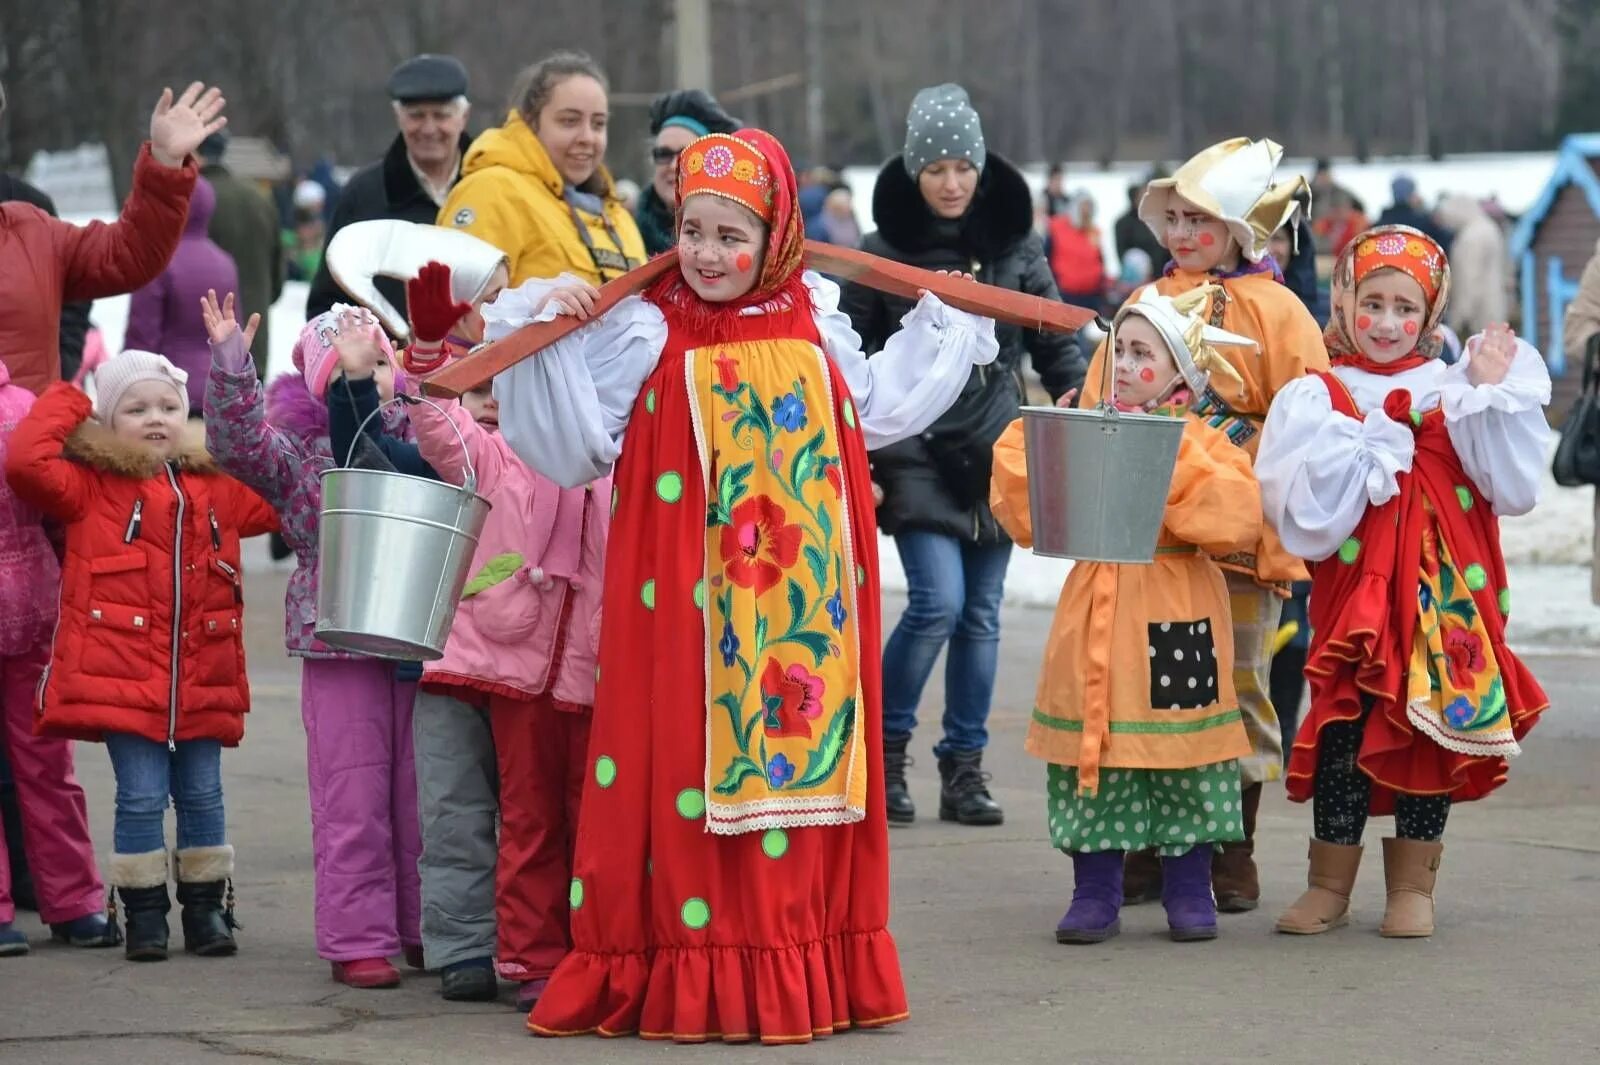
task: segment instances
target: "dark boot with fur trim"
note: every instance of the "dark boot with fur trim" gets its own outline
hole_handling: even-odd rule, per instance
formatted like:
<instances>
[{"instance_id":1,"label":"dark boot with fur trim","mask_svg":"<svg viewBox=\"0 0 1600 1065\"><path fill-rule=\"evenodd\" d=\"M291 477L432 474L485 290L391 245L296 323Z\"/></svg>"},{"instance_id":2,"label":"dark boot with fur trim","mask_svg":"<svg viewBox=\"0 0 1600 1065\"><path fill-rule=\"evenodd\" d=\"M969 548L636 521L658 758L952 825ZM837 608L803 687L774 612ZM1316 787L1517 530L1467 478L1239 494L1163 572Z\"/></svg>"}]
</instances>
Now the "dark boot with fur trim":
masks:
<instances>
[{"instance_id":1,"label":"dark boot with fur trim","mask_svg":"<svg viewBox=\"0 0 1600 1065\"><path fill-rule=\"evenodd\" d=\"M232 931L238 927L233 914L233 888L234 848L230 845L180 849L176 852L177 898L182 907L181 918L186 952L206 957L233 955L238 948Z\"/></svg>"},{"instance_id":2,"label":"dark boot with fur trim","mask_svg":"<svg viewBox=\"0 0 1600 1065\"><path fill-rule=\"evenodd\" d=\"M171 905L168 893L168 857L165 849L139 854L113 854L110 871L115 894L110 915L112 922L116 920L116 899L120 899L126 922L125 957L132 961L159 961L167 959L169 933L167 917Z\"/></svg>"}]
</instances>

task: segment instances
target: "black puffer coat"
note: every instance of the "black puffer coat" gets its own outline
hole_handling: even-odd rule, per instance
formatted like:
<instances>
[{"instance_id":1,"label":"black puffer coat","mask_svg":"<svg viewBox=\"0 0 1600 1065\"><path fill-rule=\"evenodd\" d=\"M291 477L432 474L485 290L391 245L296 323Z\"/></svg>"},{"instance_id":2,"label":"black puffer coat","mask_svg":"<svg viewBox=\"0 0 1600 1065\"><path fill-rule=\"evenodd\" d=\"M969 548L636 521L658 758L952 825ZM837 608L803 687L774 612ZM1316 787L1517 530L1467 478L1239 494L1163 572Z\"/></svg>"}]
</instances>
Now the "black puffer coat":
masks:
<instances>
[{"instance_id":1,"label":"black puffer coat","mask_svg":"<svg viewBox=\"0 0 1600 1065\"><path fill-rule=\"evenodd\" d=\"M925 433L872 453L873 476L886 495L879 513L880 526L890 534L913 529L935 532L976 543L1003 543L1007 540L986 503L990 448L1022 401L1021 362L1026 352L1053 399L1082 384L1086 363L1073 335L1033 331L1001 323L997 328L999 354L993 365L976 368L955 405ZM874 254L928 269L970 272L980 282L1052 299L1060 298L1039 239L1033 231L1032 195L1021 173L991 151L969 212L957 222L934 217L898 156L888 162L877 177L872 210L877 230L863 239L862 249ZM841 302L870 355L881 349L913 302L852 283L845 286ZM993 416L1008 405L1011 412L1002 419Z\"/></svg>"}]
</instances>

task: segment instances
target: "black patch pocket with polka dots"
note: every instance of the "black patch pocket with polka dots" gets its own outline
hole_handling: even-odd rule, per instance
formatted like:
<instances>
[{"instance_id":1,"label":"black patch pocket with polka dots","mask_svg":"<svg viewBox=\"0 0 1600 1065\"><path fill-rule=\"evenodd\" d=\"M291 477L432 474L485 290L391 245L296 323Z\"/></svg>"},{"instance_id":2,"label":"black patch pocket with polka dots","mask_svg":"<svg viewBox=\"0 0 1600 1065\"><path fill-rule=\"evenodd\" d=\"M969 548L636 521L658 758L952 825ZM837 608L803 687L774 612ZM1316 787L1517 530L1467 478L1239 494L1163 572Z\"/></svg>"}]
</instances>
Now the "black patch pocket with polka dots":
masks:
<instances>
[{"instance_id":1,"label":"black patch pocket with polka dots","mask_svg":"<svg viewBox=\"0 0 1600 1065\"><path fill-rule=\"evenodd\" d=\"M1151 700L1154 709L1189 710L1213 705L1218 699L1218 663L1211 625L1208 619L1154 623L1148 625Z\"/></svg>"}]
</instances>

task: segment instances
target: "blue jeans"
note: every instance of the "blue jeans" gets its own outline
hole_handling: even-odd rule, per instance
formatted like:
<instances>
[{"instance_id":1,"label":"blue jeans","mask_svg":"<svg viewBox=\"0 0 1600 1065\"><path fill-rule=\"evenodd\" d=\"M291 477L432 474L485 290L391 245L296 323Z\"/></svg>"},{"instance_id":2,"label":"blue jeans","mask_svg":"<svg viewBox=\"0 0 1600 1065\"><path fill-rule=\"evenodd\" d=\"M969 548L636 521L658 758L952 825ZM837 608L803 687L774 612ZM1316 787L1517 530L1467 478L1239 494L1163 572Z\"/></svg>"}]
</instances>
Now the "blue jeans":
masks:
<instances>
[{"instance_id":1,"label":"blue jeans","mask_svg":"<svg viewBox=\"0 0 1600 1065\"><path fill-rule=\"evenodd\" d=\"M885 646L883 664L884 710L883 729L886 737L908 736L914 731L921 694L941 651L946 648L944 734L933 753L940 758L952 752L982 750L987 742L986 722L990 711L998 663L999 613L1012 544L978 545L936 533L911 530L896 535L895 541L908 582L908 606Z\"/></svg>"},{"instance_id":2,"label":"blue jeans","mask_svg":"<svg viewBox=\"0 0 1600 1065\"><path fill-rule=\"evenodd\" d=\"M224 845L226 838L221 771L221 743L210 739L178 741L175 752L169 751L166 744L128 733L107 733L104 738L116 779L114 850L120 854L142 854L165 849L164 818L169 798L176 811L178 849Z\"/></svg>"}]
</instances>

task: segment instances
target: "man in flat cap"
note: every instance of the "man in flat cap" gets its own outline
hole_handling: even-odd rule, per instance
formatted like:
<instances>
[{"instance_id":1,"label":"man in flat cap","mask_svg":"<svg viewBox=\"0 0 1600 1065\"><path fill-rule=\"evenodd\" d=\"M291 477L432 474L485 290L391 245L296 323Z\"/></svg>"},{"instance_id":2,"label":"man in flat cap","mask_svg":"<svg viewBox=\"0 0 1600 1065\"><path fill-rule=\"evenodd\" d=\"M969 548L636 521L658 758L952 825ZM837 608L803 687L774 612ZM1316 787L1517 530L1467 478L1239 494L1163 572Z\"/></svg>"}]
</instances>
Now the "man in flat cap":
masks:
<instances>
[{"instance_id":1,"label":"man in flat cap","mask_svg":"<svg viewBox=\"0 0 1600 1065\"><path fill-rule=\"evenodd\" d=\"M433 225L439 209L460 174L461 161L472 139L465 131L469 115L468 74L462 63L452 56L423 54L404 61L392 72L388 85L399 132L382 159L357 170L343 188L327 233L329 241L344 225L359 221L389 218ZM348 298L330 276L325 255L308 295L306 312L309 318ZM387 278L378 280L379 289L396 308L405 311L404 285Z\"/></svg>"}]
</instances>

